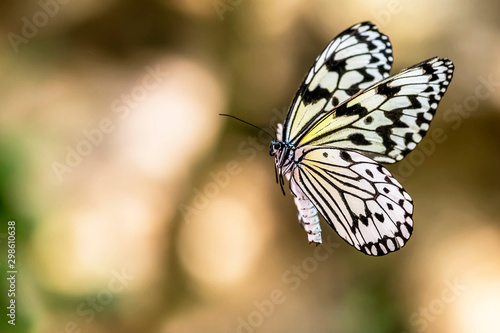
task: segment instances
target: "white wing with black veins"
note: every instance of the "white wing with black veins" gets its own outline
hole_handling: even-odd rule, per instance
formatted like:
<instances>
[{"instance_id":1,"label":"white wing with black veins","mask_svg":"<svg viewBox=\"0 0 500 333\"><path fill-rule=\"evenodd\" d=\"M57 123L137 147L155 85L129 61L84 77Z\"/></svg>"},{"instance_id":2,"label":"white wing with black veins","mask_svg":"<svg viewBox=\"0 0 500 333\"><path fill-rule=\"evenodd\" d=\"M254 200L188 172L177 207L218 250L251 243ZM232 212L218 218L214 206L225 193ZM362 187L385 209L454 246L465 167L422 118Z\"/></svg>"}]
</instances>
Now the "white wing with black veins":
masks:
<instances>
[{"instance_id":1,"label":"white wing with black veins","mask_svg":"<svg viewBox=\"0 0 500 333\"><path fill-rule=\"evenodd\" d=\"M328 145L357 151L381 163L393 163L402 159L415 148L425 135L428 130L439 103L452 79L454 65L449 59L431 58L386 79L350 98L317 121L302 137L298 145Z\"/></svg>"},{"instance_id":2,"label":"white wing with black veins","mask_svg":"<svg viewBox=\"0 0 500 333\"><path fill-rule=\"evenodd\" d=\"M297 92L289 111L284 128L284 141L294 143L296 142L296 137L306 129L313 119L320 115L330 111L336 106L360 91L389 76L390 69L393 61L391 45L387 36L381 33L375 25L369 22L364 22L355 25L338 35L317 58Z\"/></svg>"},{"instance_id":3,"label":"white wing with black veins","mask_svg":"<svg viewBox=\"0 0 500 333\"><path fill-rule=\"evenodd\" d=\"M291 182L302 190L312 202L332 228L348 243L368 255L381 256L398 250L405 245L411 235L413 228L413 222L412 218L413 206L412 199L386 169L376 162L358 153L333 147L309 147L302 147L297 153L300 158L297 166L292 172Z\"/></svg>"}]
</instances>

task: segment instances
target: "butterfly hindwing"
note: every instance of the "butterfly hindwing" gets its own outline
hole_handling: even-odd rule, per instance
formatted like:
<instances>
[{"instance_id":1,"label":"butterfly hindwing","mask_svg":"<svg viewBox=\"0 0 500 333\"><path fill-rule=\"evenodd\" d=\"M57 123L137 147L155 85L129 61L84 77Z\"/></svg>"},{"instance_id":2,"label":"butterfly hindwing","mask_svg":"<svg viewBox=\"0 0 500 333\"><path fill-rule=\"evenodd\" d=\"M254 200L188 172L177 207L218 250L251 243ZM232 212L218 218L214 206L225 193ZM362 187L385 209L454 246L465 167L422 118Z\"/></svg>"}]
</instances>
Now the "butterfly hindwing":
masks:
<instances>
[{"instance_id":1,"label":"butterfly hindwing","mask_svg":"<svg viewBox=\"0 0 500 333\"><path fill-rule=\"evenodd\" d=\"M321 54L317 57L316 61L309 71L296 94L285 122L284 135L285 141L294 143L296 138L301 131L305 130L313 119L326 112L331 111L334 107L360 91L389 76L390 69L393 61L391 45L387 36L379 32L377 27L369 22L364 22L355 25L343 32L333 39Z\"/></svg>"},{"instance_id":2,"label":"butterfly hindwing","mask_svg":"<svg viewBox=\"0 0 500 333\"><path fill-rule=\"evenodd\" d=\"M317 208L332 228L348 243L366 254L376 256L384 255L396 251L404 246L410 237L413 229L412 215L413 211L413 205L410 197L386 169L376 162L355 152L333 147L314 147L308 146L302 148L299 153L301 157L291 177L291 181L303 191Z\"/></svg>"},{"instance_id":3,"label":"butterfly hindwing","mask_svg":"<svg viewBox=\"0 0 500 333\"><path fill-rule=\"evenodd\" d=\"M447 59L433 58L409 68L376 84L347 100L316 122L310 130L300 140L299 145L331 145L357 151L381 163L393 163L400 160L416 147L425 135L439 103L452 79L454 67L452 62Z\"/></svg>"}]
</instances>

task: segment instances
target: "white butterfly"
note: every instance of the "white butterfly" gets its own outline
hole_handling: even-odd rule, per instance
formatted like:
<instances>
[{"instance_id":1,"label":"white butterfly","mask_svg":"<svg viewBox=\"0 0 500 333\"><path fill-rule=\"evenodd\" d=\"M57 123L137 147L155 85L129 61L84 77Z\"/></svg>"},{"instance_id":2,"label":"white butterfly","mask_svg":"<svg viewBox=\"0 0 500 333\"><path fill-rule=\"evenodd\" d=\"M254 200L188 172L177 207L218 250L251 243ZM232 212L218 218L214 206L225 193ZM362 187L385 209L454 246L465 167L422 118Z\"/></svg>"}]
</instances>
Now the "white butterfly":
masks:
<instances>
[{"instance_id":1,"label":"white butterfly","mask_svg":"<svg viewBox=\"0 0 500 333\"><path fill-rule=\"evenodd\" d=\"M395 75L388 77L393 60L391 46L388 37L379 32L376 26L369 22L363 22L355 25L338 35L319 56L302 83L293 101L283 126L279 123L277 131L277 141L271 141L270 154L275 157L277 177L282 188L284 183L283 175L287 178L299 212L299 220L308 234L309 242L318 244L322 242L318 211L339 235L358 250L368 255L379 256L398 250L406 244L413 230L413 201L402 187L380 163L394 163L404 158L425 135L439 103L452 79L454 66L450 60L435 57L408 68Z\"/></svg>"}]
</instances>

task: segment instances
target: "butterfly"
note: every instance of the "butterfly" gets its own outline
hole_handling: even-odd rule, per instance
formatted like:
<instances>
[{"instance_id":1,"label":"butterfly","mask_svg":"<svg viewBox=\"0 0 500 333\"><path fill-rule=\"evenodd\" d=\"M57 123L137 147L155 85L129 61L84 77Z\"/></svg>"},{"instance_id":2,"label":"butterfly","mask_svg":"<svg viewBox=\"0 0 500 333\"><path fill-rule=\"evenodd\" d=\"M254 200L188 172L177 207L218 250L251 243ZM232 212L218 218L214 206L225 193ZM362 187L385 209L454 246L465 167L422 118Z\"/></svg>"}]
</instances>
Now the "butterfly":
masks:
<instances>
[{"instance_id":1,"label":"butterfly","mask_svg":"<svg viewBox=\"0 0 500 333\"><path fill-rule=\"evenodd\" d=\"M399 250L408 242L413 230L413 201L401 185L381 163L394 163L401 160L416 147L428 130L439 103L452 80L454 64L446 58L431 58L390 76L390 71L393 61L391 45L387 36L381 33L375 25L369 22L362 22L347 29L334 38L317 58L297 91L283 125L278 123L276 138L270 145L270 154L275 157L276 179L282 189L286 178L298 209L299 220L308 235L309 242L318 244L322 242L318 211L326 221L346 242L367 255L380 256Z\"/></svg>"}]
</instances>

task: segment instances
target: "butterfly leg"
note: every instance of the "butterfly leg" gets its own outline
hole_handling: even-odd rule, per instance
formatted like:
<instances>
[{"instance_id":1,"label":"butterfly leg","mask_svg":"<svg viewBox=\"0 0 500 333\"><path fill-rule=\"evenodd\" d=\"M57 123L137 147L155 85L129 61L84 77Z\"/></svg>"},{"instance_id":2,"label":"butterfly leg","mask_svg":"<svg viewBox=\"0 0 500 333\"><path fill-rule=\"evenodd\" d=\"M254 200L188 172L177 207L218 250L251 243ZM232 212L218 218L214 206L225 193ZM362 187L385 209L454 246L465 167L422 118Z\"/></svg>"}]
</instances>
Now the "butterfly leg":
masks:
<instances>
[{"instance_id":1,"label":"butterfly leg","mask_svg":"<svg viewBox=\"0 0 500 333\"><path fill-rule=\"evenodd\" d=\"M298 215L299 221L307 233L308 237L309 243L314 243L318 245L322 243L321 230L318 213L316 208L310 200L306 196L298 186L292 180L291 184L291 188L295 203L298 209Z\"/></svg>"}]
</instances>

